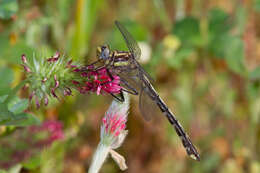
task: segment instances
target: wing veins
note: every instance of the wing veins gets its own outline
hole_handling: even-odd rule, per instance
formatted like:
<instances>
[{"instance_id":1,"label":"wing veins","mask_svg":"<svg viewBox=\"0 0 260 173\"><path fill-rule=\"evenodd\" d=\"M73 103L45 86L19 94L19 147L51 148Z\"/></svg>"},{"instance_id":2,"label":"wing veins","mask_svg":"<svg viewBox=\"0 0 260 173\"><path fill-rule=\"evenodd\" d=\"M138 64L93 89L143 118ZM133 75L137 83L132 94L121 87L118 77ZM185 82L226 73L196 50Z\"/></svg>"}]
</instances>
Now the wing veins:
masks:
<instances>
[{"instance_id":1,"label":"wing veins","mask_svg":"<svg viewBox=\"0 0 260 173\"><path fill-rule=\"evenodd\" d=\"M115 21L115 24L121 33L126 43L128 48L134 57L135 59L139 59L141 55L141 50L138 45L138 44L134 38L133 37L121 23L117 21Z\"/></svg>"}]
</instances>

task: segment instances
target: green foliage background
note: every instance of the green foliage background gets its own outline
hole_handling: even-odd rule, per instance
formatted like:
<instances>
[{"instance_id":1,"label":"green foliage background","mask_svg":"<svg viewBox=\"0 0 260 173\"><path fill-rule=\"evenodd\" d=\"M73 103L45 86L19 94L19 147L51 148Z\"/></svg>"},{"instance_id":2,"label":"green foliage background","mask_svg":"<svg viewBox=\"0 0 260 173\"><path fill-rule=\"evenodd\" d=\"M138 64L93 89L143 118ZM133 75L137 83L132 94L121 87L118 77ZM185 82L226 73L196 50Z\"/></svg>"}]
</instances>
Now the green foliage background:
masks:
<instances>
[{"instance_id":1,"label":"green foliage background","mask_svg":"<svg viewBox=\"0 0 260 173\"><path fill-rule=\"evenodd\" d=\"M68 57L82 62L89 63L95 60L95 50L98 45L108 43L113 49L127 50L122 37L113 23L115 19L121 21L137 40L144 43L150 47L152 52L148 63L143 64L144 68L156 79L155 86L170 108L174 111L200 152L201 156L201 162L196 162L187 157L179 139L173 129L162 115L155 116L153 121L146 123L140 115L138 108L138 98L133 97L128 123L129 134L119 152L125 156L129 169L125 172L145 173L196 172L194 173L213 172L230 173L241 172L260 173L260 34L259 25L260 21L260 1L220 0L174 0L139 0L107 0L0 0L0 130L1 138L6 138L15 143L15 137L12 141L12 133L27 127L18 128L15 126L26 126L39 123L40 120L60 120L64 125L65 140L55 143L50 147L41 151L39 155L13 167L9 172L66 172L81 173L85 172L89 166L93 152L98 144L101 118L111 102L111 96L80 95L75 90L73 96L67 97L62 101L52 101L49 106L36 110L27 102L28 94L21 90L16 97L12 94L17 90L16 86L24 78L21 66L20 55L25 54L31 57L36 51L45 54L53 54L56 50L60 51ZM120 171L112 160L108 159L101 172L111 173ZM0 149L5 152L5 147Z\"/></svg>"}]
</instances>

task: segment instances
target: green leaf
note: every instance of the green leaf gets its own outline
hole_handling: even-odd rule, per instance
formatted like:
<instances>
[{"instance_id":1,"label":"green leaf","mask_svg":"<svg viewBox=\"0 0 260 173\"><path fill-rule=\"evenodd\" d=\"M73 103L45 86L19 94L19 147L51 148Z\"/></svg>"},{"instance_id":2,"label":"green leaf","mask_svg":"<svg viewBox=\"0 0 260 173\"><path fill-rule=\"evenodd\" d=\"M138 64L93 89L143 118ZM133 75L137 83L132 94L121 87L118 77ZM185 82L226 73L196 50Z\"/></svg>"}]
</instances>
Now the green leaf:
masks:
<instances>
[{"instance_id":1,"label":"green leaf","mask_svg":"<svg viewBox=\"0 0 260 173\"><path fill-rule=\"evenodd\" d=\"M5 104L1 103L0 106L0 122L3 121L8 120L6 119L11 119L15 117L15 114L12 112L8 110L8 106Z\"/></svg>"},{"instance_id":2,"label":"green leaf","mask_svg":"<svg viewBox=\"0 0 260 173\"><path fill-rule=\"evenodd\" d=\"M228 43L230 35L226 34L224 34L217 37L215 37L209 44L209 48L208 46L209 51L213 53L217 58L224 58L225 56L226 51L229 46Z\"/></svg>"},{"instance_id":3,"label":"green leaf","mask_svg":"<svg viewBox=\"0 0 260 173\"><path fill-rule=\"evenodd\" d=\"M246 72L246 70L244 64L244 46L243 42L240 38L236 36L232 36L231 34L224 34L220 36L215 38L209 45L209 50L218 58L224 58L229 68L233 71L240 74L245 74Z\"/></svg>"},{"instance_id":4,"label":"green leaf","mask_svg":"<svg viewBox=\"0 0 260 173\"><path fill-rule=\"evenodd\" d=\"M200 32L199 21L197 18L191 17L186 17L176 22L176 23L172 31L172 33L176 35L182 42L182 44L190 45L194 46L198 46L202 44L202 38Z\"/></svg>"},{"instance_id":5,"label":"green leaf","mask_svg":"<svg viewBox=\"0 0 260 173\"><path fill-rule=\"evenodd\" d=\"M11 117L9 116L10 117L5 117L5 119L0 121L0 125L4 125L6 126L10 125L17 126L27 126L40 124L40 120L35 116L31 114L25 113L21 113L19 114L15 114L15 115Z\"/></svg>"},{"instance_id":6,"label":"green leaf","mask_svg":"<svg viewBox=\"0 0 260 173\"><path fill-rule=\"evenodd\" d=\"M14 101L12 100L7 107L7 104L3 103L0 104L0 126L3 125L7 126L11 125L16 126L26 126L38 124L40 123L40 120L35 116L31 114L25 113L22 112L23 110L27 108L28 104L28 100L24 99L15 99ZM10 110L8 108L9 106ZM22 113L20 113L21 111Z\"/></svg>"},{"instance_id":7,"label":"green leaf","mask_svg":"<svg viewBox=\"0 0 260 173\"><path fill-rule=\"evenodd\" d=\"M5 19L10 19L12 16L13 15L18 11L18 5L17 0L1 0L0 3L0 18Z\"/></svg>"},{"instance_id":8,"label":"green leaf","mask_svg":"<svg viewBox=\"0 0 260 173\"><path fill-rule=\"evenodd\" d=\"M212 9L209 14L209 31L211 36L214 37L215 37L221 34L221 35L228 32L232 28L233 24L230 17L226 12L221 9L217 8L213 9Z\"/></svg>"},{"instance_id":9,"label":"green leaf","mask_svg":"<svg viewBox=\"0 0 260 173\"><path fill-rule=\"evenodd\" d=\"M8 105L8 109L12 112L16 114L21 113L28 107L29 103L28 99L21 99L17 97L16 97L10 101Z\"/></svg>"}]
</instances>

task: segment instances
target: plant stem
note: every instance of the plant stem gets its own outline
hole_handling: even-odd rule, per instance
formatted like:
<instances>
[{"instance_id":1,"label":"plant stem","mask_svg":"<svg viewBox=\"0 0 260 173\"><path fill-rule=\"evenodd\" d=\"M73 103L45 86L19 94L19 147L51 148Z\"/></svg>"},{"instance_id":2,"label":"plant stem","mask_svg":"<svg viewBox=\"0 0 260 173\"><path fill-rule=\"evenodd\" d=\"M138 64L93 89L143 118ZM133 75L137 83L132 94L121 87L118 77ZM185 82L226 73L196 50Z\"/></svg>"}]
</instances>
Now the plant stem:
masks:
<instances>
[{"instance_id":1,"label":"plant stem","mask_svg":"<svg viewBox=\"0 0 260 173\"><path fill-rule=\"evenodd\" d=\"M92 162L89 169L88 173L98 173L105 160L106 159L110 149L111 148L107 145L105 145L101 143L99 143L99 144L92 160Z\"/></svg>"}]
</instances>

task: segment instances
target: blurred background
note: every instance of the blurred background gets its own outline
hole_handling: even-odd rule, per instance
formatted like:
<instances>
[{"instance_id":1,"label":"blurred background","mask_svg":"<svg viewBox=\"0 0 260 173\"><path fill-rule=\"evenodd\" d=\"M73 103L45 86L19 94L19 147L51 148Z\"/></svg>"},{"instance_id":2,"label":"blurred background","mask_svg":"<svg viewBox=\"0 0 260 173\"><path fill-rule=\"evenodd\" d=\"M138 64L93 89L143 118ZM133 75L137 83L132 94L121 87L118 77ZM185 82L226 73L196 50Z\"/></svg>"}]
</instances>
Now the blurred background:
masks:
<instances>
[{"instance_id":1,"label":"blurred background","mask_svg":"<svg viewBox=\"0 0 260 173\"><path fill-rule=\"evenodd\" d=\"M24 78L20 57L24 52L28 57L37 52L41 52L53 54L58 50L67 57L80 62L89 63L95 60L96 47L104 43L109 44L112 49L127 50L123 39L114 24L115 19L121 21L139 43L143 54L140 61L143 66L155 80L155 88L183 125L201 154L201 162L196 162L188 157L177 135L163 115L159 114L150 122L145 122L138 109L138 97L132 97L130 112L127 127L129 134L119 151L126 159L129 173L191 173L217 172L224 173L260 173L260 24L260 0L142 0L4 0L0 0L0 89L4 88L13 87ZM101 119L113 99L109 96L98 96L94 94L80 95L77 91L73 91L73 96L67 97L61 101L54 100L49 105L38 110L30 106L29 111L46 123L39 131L44 131L44 126L53 125L60 131L62 126L63 140L49 143L44 140L39 144L31 146L28 140L33 132L29 127L17 128L10 126L1 126L0 131L1 136L0 143L0 167L4 169L21 170L20 172L50 172L81 173L86 172L90 164L93 153L99 141ZM121 171L110 157L104 165L101 172L112 173ZM29 96L22 91L19 95L23 99ZM23 169L17 168L17 164L22 165ZM41 147L43 143L48 145Z\"/></svg>"}]
</instances>

